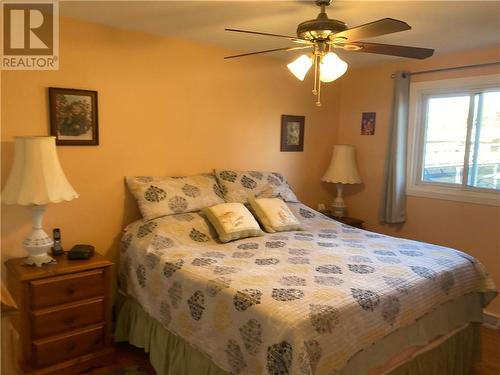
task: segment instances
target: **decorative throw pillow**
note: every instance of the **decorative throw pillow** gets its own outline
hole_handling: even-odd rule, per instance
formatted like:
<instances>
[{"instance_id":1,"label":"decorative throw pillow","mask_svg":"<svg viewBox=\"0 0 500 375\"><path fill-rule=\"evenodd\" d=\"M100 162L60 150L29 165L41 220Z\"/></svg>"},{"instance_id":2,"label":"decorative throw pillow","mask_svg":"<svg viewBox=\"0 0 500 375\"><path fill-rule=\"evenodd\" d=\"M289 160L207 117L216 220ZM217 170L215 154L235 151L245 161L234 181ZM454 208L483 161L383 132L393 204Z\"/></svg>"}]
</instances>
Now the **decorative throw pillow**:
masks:
<instances>
[{"instance_id":1,"label":"decorative throw pillow","mask_svg":"<svg viewBox=\"0 0 500 375\"><path fill-rule=\"evenodd\" d=\"M225 203L205 208L202 211L206 216L210 222L215 228L219 236L220 242L227 242L238 239L249 237L260 236L264 234L259 225L249 210L242 203Z\"/></svg>"},{"instance_id":2,"label":"decorative throw pillow","mask_svg":"<svg viewBox=\"0 0 500 375\"><path fill-rule=\"evenodd\" d=\"M224 195L224 199L228 202L233 202L248 203L248 197L250 196L271 198L278 197L288 202L299 202L297 198L291 189L286 179L282 174L275 172L243 171L221 170L216 168L215 174Z\"/></svg>"},{"instance_id":3,"label":"decorative throw pillow","mask_svg":"<svg viewBox=\"0 0 500 375\"><path fill-rule=\"evenodd\" d=\"M206 207L218 204L224 202L221 190L213 174L201 174L187 177L154 177L146 176L126 177L126 181L129 189L137 201L144 220L148 220L167 215L196 211Z\"/></svg>"},{"instance_id":4,"label":"decorative throw pillow","mask_svg":"<svg viewBox=\"0 0 500 375\"><path fill-rule=\"evenodd\" d=\"M271 233L285 231L302 230L301 224L283 200L276 198L249 198L249 202L252 210L266 231Z\"/></svg>"}]
</instances>

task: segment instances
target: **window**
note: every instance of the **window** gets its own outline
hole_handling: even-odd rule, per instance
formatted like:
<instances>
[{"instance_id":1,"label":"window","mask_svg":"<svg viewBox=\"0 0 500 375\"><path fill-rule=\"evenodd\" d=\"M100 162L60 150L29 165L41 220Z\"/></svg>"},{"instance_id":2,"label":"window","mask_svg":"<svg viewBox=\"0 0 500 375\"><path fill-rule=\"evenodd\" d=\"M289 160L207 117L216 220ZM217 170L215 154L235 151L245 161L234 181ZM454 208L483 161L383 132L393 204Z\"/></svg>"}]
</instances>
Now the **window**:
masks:
<instances>
[{"instance_id":1,"label":"window","mask_svg":"<svg viewBox=\"0 0 500 375\"><path fill-rule=\"evenodd\" d=\"M490 204L500 205L500 75L417 83L411 85L410 100L410 122L408 152L408 194L422 196Z\"/></svg>"}]
</instances>

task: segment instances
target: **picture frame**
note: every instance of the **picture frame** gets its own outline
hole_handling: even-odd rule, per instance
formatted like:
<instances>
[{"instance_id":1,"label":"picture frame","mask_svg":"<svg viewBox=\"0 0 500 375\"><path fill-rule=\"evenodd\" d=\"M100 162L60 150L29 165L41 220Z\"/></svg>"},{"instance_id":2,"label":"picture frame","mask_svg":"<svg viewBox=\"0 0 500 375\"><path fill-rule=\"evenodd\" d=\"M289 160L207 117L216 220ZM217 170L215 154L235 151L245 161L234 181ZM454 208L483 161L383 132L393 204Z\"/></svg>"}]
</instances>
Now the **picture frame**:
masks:
<instances>
[{"instance_id":1,"label":"picture frame","mask_svg":"<svg viewBox=\"0 0 500 375\"><path fill-rule=\"evenodd\" d=\"M364 112L362 113L361 126L361 135L374 135L375 133L376 117L376 112Z\"/></svg>"},{"instance_id":2,"label":"picture frame","mask_svg":"<svg viewBox=\"0 0 500 375\"><path fill-rule=\"evenodd\" d=\"M86 146L99 145L98 120L98 96L97 91L76 89L49 87L50 134L56 137L56 145L79 145Z\"/></svg>"},{"instance_id":3,"label":"picture frame","mask_svg":"<svg viewBox=\"0 0 500 375\"><path fill-rule=\"evenodd\" d=\"M305 116L289 115L281 115L281 144L280 151L285 152L302 152L304 147Z\"/></svg>"}]
</instances>

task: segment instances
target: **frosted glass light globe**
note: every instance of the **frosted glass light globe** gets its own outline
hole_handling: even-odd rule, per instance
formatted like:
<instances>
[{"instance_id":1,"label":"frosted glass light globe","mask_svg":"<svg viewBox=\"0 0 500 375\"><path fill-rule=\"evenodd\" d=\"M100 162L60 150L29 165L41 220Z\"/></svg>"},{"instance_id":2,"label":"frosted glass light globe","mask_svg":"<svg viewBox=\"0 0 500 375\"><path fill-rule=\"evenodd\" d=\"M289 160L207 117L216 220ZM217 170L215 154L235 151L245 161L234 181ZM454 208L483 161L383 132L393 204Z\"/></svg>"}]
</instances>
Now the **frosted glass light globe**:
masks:
<instances>
[{"instance_id":1,"label":"frosted glass light globe","mask_svg":"<svg viewBox=\"0 0 500 375\"><path fill-rule=\"evenodd\" d=\"M337 56L334 52L329 52L323 56L320 65L320 80L323 82L331 82L335 80L344 74L348 68L348 64Z\"/></svg>"},{"instance_id":2,"label":"frosted glass light globe","mask_svg":"<svg viewBox=\"0 0 500 375\"><path fill-rule=\"evenodd\" d=\"M313 63L312 58L304 54L299 57L295 60L287 65L288 69L295 75L295 77L302 81L304 80L305 76L311 67Z\"/></svg>"}]
</instances>

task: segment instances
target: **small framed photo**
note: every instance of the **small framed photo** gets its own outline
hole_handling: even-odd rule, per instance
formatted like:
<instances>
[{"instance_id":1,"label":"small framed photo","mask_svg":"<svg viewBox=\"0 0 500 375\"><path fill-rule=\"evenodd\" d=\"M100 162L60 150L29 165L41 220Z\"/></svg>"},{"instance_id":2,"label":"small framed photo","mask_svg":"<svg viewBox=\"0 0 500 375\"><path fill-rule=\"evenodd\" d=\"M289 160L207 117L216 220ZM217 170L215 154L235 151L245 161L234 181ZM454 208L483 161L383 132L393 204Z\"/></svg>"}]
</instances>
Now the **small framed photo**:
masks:
<instances>
[{"instance_id":1,"label":"small framed photo","mask_svg":"<svg viewBox=\"0 0 500 375\"><path fill-rule=\"evenodd\" d=\"M281 120L281 151L303 151L304 143L305 116L282 115Z\"/></svg>"},{"instance_id":2,"label":"small framed photo","mask_svg":"<svg viewBox=\"0 0 500 375\"><path fill-rule=\"evenodd\" d=\"M362 114L361 129L361 135L373 135L375 134L376 114L375 112L363 112Z\"/></svg>"},{"instance_id":3,"label":"small framed photo","mask_svg":"<svg viewBox=\"0 0 500 375\"><path fill-rule=\"evenodd\" d=\"M56 137L56 145L99 145L98 132L98 108L97 91L49 87L49 94L50 126L50 134Z\"/></svg>"}]
</instances>

